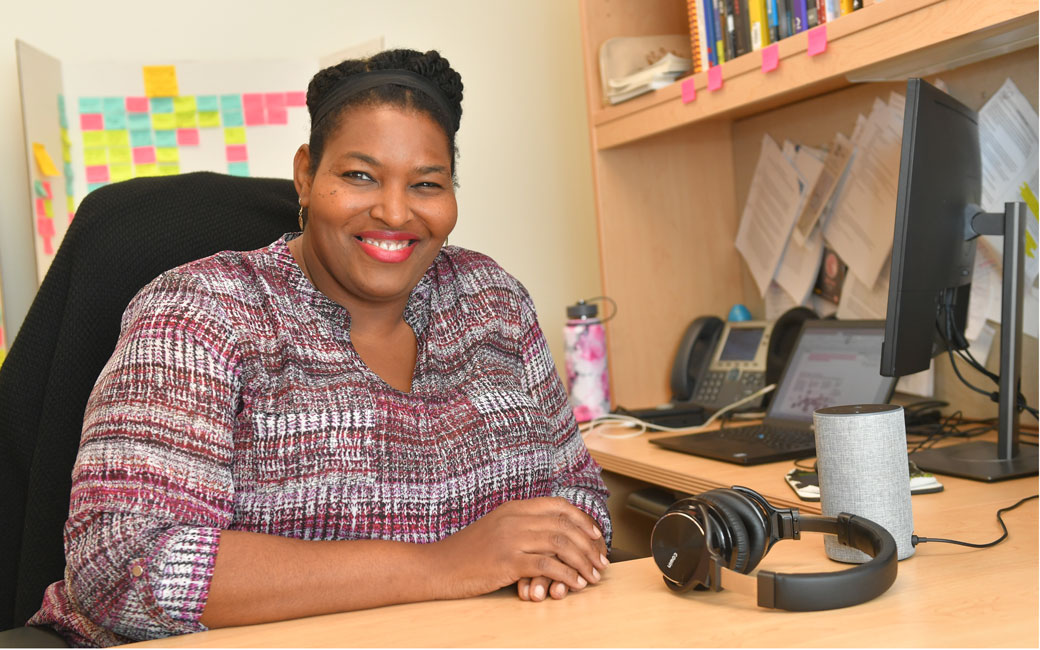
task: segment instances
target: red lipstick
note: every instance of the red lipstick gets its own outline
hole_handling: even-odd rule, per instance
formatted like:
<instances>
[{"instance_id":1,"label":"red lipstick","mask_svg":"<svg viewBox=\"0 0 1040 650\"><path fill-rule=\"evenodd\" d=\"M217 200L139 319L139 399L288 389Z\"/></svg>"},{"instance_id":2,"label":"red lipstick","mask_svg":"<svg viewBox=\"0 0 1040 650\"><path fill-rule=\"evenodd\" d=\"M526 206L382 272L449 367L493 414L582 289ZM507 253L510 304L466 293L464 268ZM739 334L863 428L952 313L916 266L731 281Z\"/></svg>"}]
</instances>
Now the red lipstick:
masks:
<instances>
[{"instance_id":1,"label":"red lipstick","mask_svg":"<svg viewBox=\"0 0 1040 650\"><path fill-rule=\"evenodd\" d=\"M378 261L386 263L398 263L407 260L414 251L418 238L416 234L398 231L365 231L355 235L361 249L369 256Z\"/></svg>"}]
</instances>

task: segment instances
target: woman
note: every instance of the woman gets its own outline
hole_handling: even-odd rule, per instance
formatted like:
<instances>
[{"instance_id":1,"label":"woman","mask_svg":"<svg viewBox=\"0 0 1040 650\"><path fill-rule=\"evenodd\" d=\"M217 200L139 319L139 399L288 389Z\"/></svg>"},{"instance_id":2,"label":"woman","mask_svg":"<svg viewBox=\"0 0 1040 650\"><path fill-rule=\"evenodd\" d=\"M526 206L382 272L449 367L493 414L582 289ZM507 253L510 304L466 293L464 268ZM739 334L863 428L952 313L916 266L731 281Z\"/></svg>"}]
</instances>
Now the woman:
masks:
<instances>
[{"instance_id":1,"label":"woman","mask_svg":"<svg viewBox=\"0 0 1040 650\"><path fill-rule=\"evenodd\" d=\"M438 53L397 50L322 70L307 89L313 132L293 160L301 229L258 251L221 253L165 273L139 292L124 314L120 339L88 402L66 530L67 579L51 586L31 624L51 624L72 643L103 645L207 629L421 600L468 597L516 583L522 600L561 598L601 579L610 533L604 484L578 433L527 292L488 257L444 244L456 221L455 144L463 97L460 77Z\"/></svg>"}]
</instances>

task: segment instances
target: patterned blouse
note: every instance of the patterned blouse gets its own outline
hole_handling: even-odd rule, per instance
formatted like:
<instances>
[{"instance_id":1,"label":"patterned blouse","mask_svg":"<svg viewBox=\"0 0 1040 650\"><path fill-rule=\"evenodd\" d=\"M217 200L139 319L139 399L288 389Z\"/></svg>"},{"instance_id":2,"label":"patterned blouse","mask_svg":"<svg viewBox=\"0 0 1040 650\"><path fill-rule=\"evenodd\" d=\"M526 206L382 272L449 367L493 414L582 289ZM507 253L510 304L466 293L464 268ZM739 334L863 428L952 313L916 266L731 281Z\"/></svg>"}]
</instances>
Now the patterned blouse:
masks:
<instances>
[{"instance_id":1,"label":"patterned blouse","mask_svg":"<svg viewBox=\"0 0 1040 650\"><path fill-rule=\"evenodd\" d=\"M102 645L200 631L221 530L243 530L310 540L382 539L431 544L455 533L507 501L543 496L562 496L594 518L610 539L605 487L583 443L526 289L486 256L456 247L444 247L410 296L404 317L417 336L418 353L410 394L393 389L364 364L350 343L350 314L311 285L293 259L284 236L266 248L250 252L224 252L165 273L140 291L125 311L119 340L88 401L65 530L66 578L48 587L42 607L28 624L50 624L75 645Z\"/></svg>"}]
</instances>

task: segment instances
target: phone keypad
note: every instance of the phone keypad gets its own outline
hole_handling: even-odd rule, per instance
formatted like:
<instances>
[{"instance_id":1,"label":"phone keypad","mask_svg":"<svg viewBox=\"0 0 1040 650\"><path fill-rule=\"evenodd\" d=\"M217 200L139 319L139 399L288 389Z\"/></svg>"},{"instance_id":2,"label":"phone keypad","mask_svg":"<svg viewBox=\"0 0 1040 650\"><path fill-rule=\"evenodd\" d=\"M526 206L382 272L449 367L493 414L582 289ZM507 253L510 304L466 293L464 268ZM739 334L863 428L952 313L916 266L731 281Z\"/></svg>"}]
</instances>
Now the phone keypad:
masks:
<instances>
[{"instance_id":1,"label":"phone keypad","mask_svg":"<svg viewBox=\"0 0 1040 650\"><path fill-rule=\"evenodd\" d=\"M724 406L728 403L749 395L764 387L764 374L760 372L741 372L738 368L720 371L709 371L698 385L692 400L703 405L719 407ZM721 396L725 403L719 403ZM736 395L732 394L735 387Z\"/></svg>"}]
</instances>

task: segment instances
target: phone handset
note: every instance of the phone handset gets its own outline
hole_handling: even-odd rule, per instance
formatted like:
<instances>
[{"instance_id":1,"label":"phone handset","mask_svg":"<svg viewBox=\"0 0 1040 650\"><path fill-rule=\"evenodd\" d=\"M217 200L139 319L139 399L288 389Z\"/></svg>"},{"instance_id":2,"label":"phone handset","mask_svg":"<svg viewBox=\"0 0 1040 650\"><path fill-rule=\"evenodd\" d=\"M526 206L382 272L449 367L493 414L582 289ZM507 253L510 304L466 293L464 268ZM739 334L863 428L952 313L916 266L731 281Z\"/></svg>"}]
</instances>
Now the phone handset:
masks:
<instances>
[{"instance_id":1,"label":"phone handset","mask_svg":"<svg viewBox=\"0 0 1040 650\"><path fill-rule=\"evenodd\" d=\"M707 372L724 326L724 321L714 316L701 316L692 321L683 334L672 369L671 378L672 401L676 403L689 402L692 398L699 382Z\"/></svg>"}]
</instances>

